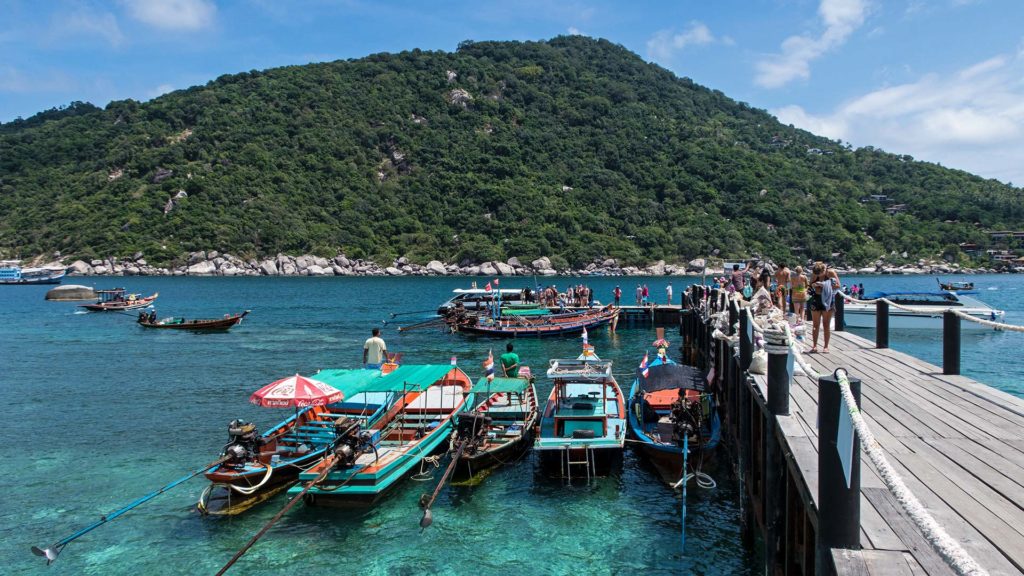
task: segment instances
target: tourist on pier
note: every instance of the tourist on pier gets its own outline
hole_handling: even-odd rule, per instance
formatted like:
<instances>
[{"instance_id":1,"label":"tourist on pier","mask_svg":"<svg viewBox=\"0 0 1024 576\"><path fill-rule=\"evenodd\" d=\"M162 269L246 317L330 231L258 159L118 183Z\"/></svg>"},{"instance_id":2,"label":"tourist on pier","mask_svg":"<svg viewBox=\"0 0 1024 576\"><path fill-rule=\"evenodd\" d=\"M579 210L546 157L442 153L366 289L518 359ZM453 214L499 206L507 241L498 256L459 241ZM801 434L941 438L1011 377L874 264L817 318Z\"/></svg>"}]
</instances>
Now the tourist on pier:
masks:
<instances>
[{"instance_id":1,"label":"tourist on pier","mask_svg":"<svg viewBox=\"0 0 1024 576\"><path fill-rule=\"evenodd\" d=\"M380 337L380 328L373 328L371 337L365 341L363 353L363 363L367 369L379 369L387 359L387 353L385 341Z\"/></svg>"},{"instance_id":2,"label":"tourist on pier","mask_svg":"<svg viewBox=\"0 0 1024 576\"><path fill-rule=\"evenodd\" d=\"M740 268L740 264L733 264L733 270L731 276L731 280L735 290L738 291L743 291L745 287L746 283L744 277L744 272Z\"/></svg>"},{"instance_id":3,"label":"tourist on pier","mask_svg":"<svg viewBox=\"0 0 1024 576\"><path fill-rule=\"evenodd\" d=\"M862 299L866 299L866 294L864 286L861 282L859 285L859 291L861 300Z\"/></svg>"},{"instance_id":4,"label":"tourist on pier","mask_svg":"<svg viewBox=\"0 0 1024 576\"><path fill-rule=\"evenodd\" d=\"M614 305L619 308L620 305L621 296L622 292L620 286L617 284L613 291L614 301Z\"/></svg>"},{"instance_id":5,"label":"tourist on pier","mask_svg":"<svg viewBox=\"0 0 1024 576\"><path fill-rule=\"evenodd\" d=\"M587 290L587 296L588 300L587 301L588 307L593 307L594 303L594 290L590 287L588 285Z\"/></svg>"},{"instance_id":6,"label":"tourist on pier","mask_svg":"<svg viewBox=\"0 0 1024 576\"><path fill-rule=\"evenodd\" d=\"M514 348L511 342L506 345L506 353L500 356L499 360L504 377L515 377L519 366L520 360L518 356L513 350Z\"/></svg>"},{"instance_id":7,"label":"tourist on pier","mask_svg":"<svg viewBox=\"0 0 1024 576\"><path fill-rule=\"evenodd\" d=\"M637 307L638 305L639 307L642 303L643 290L641 284L638 283L636 289L635 299Z\"/></svg>"},{"instance_id":8,"label":"tourist on pier","mask_svg":"<svg viewBox=\"0 0 1024 576\"><path fill-rule=\"evenodd\" d=\"M812 347L809 353L816 353L819 331L822 328L824 333L823 353L828 353L832 318L834 310L836 294L841 284L837 273L822 262L816 262L812 270L809 292L813 324L812 337Z\"/></svg>"},{"instance_id":9,"label":"tourist on pier","mask_svg":"<svg viewBox=\"0 0 1024 576\"><path fill-rule=\"evenodd\" d=\"M805 316L805 306L807 299L807 279L801 266L797 266L791 278L791 299L796 317L798 323L802 323Z\"/></svg>"},{"instance_id":10,"label":"tourist on pier","mask_svg":"<svg viewBox=\"0 0 1024 576\"><path fill-rule=\"evenodd\" d=\"M642 298L641 300L643 305L646 305L648 301L649 297L649 289L647 285L643 283L642 292Z\"/></svg>"},{"instance_id":11,"label":"tourist on pier","mask_svg":"<svg viewBox=\"0 0 1024 576\"><path fill-rule=\"evenodd\" d=\"M672 304L673 294L673 289L672 284L673 283L669 282L666 288L667 302L668 306Z\"/></svg>"},{"instance_id":12,"label":"tourist on pier","mask_svg":"<svg viewBox=\"0 0 1024 576\"><path fill-rule=\"evenodd\" d=\"M787 266L783 265L775 272L775 279L776 285L775 298L776 304L784 313L788 310L787 299L791 290L791 271Z\"/></svg>"}]
</instances>

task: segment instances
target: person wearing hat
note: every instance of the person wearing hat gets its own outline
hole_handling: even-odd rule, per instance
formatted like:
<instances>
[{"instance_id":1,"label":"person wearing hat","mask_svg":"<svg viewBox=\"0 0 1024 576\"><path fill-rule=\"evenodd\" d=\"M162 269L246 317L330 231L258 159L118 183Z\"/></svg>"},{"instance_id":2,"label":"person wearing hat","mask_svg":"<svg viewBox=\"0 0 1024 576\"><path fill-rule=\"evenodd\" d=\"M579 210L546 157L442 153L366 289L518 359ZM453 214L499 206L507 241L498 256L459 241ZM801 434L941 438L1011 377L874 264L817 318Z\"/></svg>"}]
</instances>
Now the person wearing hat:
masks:
<instances>
[{"instance_id":1,"label":"person wearing hat","mask_svg":"<svg viewBox=\"0 0 1024 576\"><path fill-rule=\"evenodd\" d=\"M613 291L614 299L614 305L619 308L620 305L621 296L622 292L620 286L616 285Z\"/></svg>"}]
</instances>

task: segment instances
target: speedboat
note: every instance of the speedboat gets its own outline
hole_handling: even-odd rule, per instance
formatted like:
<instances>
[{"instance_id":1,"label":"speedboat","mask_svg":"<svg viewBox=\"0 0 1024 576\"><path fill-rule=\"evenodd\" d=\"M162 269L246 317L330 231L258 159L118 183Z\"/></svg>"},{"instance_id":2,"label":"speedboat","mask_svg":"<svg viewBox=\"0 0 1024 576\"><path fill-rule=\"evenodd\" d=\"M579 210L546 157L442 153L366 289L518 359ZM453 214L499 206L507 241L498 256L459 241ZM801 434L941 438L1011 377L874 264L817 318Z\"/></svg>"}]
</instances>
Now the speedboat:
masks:
<instances>
[{"instance_id":1,"label":"speedboat","mask_svg":"<svg viewBox=\"0 0 1024 576\"><path fill-rule=\"evenodd\" d=\"M977 292L938 291L940 292L878 292L867 295L867 300L885 298L902 308L889 307L889 328L894 329L915 329L938 330L942 329L943 313L948 310L957 310L979 319L1000 322L1004 315L1004 311L995 309L972 296ZM848 299L844 307L845 326L857 328L874 328L876 324L876 303ZM986 326L976 322L961 322L961 330L970 331L991 330Z\"/></svg>"},{"instance_id":2,"label":"speedboat","mask_svg":"<svg viewBox=\"0 0 1024 576\"><path fill-rule=\"evenodd\" d=\"M458 308L468 311L481 311L490 309L495 303L500 302L502 306L525 304L523 289L492 289L470 288L468 289L455 289L451 298L439 306L437 313L443 315Z\"/></svg>"}]
</instances>

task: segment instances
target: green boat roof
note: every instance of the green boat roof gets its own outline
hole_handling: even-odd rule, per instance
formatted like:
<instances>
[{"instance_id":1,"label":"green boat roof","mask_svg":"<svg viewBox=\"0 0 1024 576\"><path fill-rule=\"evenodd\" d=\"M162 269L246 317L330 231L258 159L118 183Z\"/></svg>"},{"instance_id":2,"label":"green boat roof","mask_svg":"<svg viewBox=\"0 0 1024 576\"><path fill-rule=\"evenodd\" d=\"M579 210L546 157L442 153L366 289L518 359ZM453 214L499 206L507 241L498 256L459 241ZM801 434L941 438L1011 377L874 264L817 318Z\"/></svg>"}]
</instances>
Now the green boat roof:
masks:
<instances>
[{"instance_id":1,"label":"green boat roof","mask_svg":"<svg viewBox=\"0 0 1024 576\"><path fill-rule=\"evenodd\" d=\"M455 368L451 365L443 364L441 365L401 365L388 374L382 376L380 370L372 369L325 369L312 376L339 389L347 396L365 392L394 392L423 390L444 377Z\"/></svg>"},{"instance_id":2,"label":"green boat roof","mask_svg":"<svg viewBox=\"0 0 1024 576\"><path fill-rule=\"evenodd\" d=\"M520 378L496 377L488 384L486 377L481 377L471 391L474 393L487 394L515 392L520 393L526 390L530 383L528 379Z\"/></svg>"},{"instance_id":3,"label":"green boat roof","mask_svg":"<svg viewBox=\"0 0 1024 576\"><path fill-rule=\"evenodd\" d=\"M534 308L524 308L522 309L507 309L502 311L502 316L534 316L549 315L550 311L546 309Z\"/></svg>"}]
</instances>

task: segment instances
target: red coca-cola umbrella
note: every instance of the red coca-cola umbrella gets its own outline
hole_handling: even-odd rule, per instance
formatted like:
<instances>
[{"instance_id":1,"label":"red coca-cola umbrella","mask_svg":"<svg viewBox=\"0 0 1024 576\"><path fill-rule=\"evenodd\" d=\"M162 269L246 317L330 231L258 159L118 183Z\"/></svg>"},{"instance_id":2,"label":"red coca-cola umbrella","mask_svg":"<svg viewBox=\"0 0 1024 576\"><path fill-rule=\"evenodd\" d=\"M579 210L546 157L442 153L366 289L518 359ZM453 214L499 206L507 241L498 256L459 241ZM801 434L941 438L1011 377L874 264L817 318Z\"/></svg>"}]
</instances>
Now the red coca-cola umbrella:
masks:
<instances>
[{"instance_id":1,"label":"red coca-cola umbrella","mask_svg":"<svg viewBox=\"0 0 1024 576\"><path fill-rule=\"evenodd\" d=\"M263 407L289 407L302 408L312 406L328 404L341 401L345 395L340 391L323 382L297 375L279 380L265 386L251 395L250 402Z\"/></svg>"}]
</instances>

